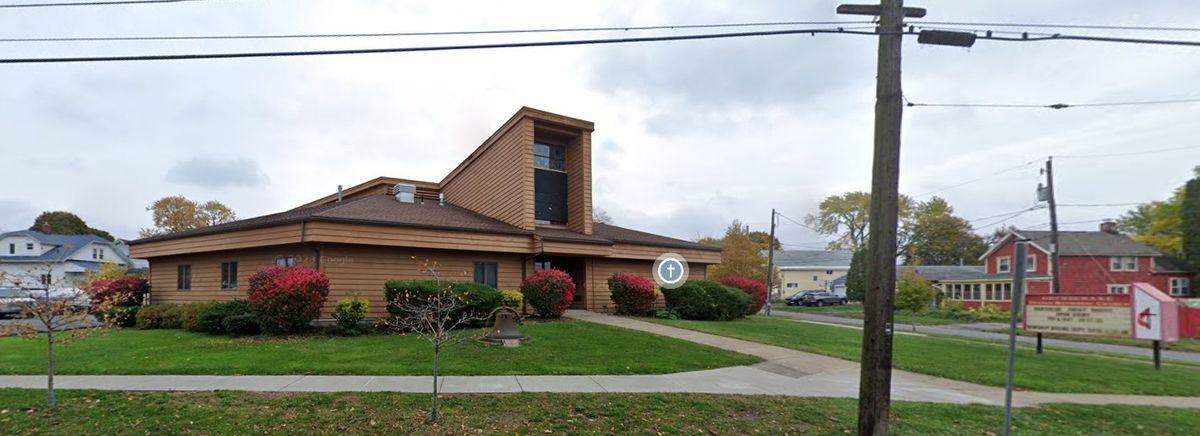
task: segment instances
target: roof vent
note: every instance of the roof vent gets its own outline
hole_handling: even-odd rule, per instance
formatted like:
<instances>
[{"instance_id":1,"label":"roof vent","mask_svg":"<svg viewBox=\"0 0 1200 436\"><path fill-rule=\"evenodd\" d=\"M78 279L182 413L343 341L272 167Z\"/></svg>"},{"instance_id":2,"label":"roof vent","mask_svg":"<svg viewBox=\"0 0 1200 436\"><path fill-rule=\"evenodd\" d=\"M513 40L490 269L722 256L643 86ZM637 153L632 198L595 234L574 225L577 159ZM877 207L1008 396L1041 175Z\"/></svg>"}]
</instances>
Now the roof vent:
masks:
<instances>
[{"instance_id":1,"label":"roof vent","mask_svg":"<svg viewBox=\"0 0 1200 436\"><path fill-rule=\"evenodd\" d=\"M439 193L438 196L439 202L439 206L444 206L445 204L445 197L444 193Z\"/></svg>"},{"instance_id":2,"label":"roof vent","mask_svg":"<svg viewBox=\"0 0 1200 436\"><path fill-rule=\"evenodd\" d=\"M393 190L393 194L398 201L402 203L415 203L416 186L411 184L404 184L402 183L394 185Z\"/></svg>"},{"instance_id":3,"label":"roof vent","mask_svg":"<svg viewBox=\"0 0 1200 436\"><path fill-rule=\"evenodd\" d=\"M1098 229L1102 232L1113 234L1118 234L1119 232L1118 223L1110 220L1106 220L1101 222Z\"/></svg>"}]
</instances>

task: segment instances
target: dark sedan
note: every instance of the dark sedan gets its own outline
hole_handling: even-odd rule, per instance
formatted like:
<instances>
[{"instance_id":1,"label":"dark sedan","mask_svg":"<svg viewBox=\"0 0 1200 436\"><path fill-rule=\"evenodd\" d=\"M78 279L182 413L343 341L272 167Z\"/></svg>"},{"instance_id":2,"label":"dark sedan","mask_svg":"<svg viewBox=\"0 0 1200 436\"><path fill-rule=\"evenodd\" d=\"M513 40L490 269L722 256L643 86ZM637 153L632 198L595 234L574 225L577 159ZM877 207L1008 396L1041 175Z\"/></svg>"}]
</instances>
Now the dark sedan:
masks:
<instances>
[{"instance_id":1,"label":"dark sedan","mask_svg":"<svg viewBox=\"0 0 1200 436\"><path fill-rule=\"evenodd\" d=\"M799 302L800 305L805 306L818 306L839 305L843 305L847 304L847 300L845 297L823 291L821 292L814 292L805 294Z\"/></svg>"}]
</instances>

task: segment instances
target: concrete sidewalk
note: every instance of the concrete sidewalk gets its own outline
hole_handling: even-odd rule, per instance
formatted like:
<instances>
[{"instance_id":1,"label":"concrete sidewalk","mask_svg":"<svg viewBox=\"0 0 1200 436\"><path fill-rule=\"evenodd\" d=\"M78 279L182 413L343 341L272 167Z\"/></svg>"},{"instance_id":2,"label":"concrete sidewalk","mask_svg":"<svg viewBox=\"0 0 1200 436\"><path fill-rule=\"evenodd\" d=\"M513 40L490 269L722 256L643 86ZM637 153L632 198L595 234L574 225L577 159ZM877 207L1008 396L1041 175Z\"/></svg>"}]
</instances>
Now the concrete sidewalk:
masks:
<instances>
[{"instance_id":1,"label":"concrete sidewalk","mask_svg":"<svg viewBox=\"0 0 1200 436\"><path fill-rule=\"evenodd\" d=\"M896 332L912 332L936 335L953 336L1007 343L1008 334L950 325L930 326L895 323ZM1117 354L1140 357L1150 360L1152 356L1152 349L1122 345L1043 338L1043 345L1047 347ZM804 313L775 310L772 315L808 321L861 327L864 320L813 313ZM1162 359L1200 363L1200 353L1166 350L1162 350ZM1029 336L1017 336L1018 343L1034 345L1037 339ZM1007 322L1001 326L1007 329Z\"/></svg>"}]
</instances>

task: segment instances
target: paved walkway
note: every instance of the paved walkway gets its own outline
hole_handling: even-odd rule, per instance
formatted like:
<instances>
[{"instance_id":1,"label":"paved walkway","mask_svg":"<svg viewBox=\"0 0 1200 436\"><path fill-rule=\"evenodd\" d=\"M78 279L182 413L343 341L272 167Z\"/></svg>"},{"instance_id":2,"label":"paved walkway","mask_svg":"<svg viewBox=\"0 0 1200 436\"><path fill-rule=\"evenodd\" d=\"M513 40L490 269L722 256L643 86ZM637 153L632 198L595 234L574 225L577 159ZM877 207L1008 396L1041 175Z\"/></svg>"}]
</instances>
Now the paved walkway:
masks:
<instances>
[{"instance_id":1,"label":"paved walkway","mask_svg":"<svg viewBox=\"0 0 1200 436\"><path fill-rule=\"evenodd\" d=\"M951 325L929 326L895 323L895 332L909 332L962 337L1008 343L1008 334ZM1044 347L1100 352L1142 357L1148 360L1152 359L1152 349L1121 345L1074 341L1059 339L1043 338ZM803 313L775 310L772 315L817 322L857 326L863 325L863 320L815 313ZM1178 351L1162 350L1162 359L1200 363L1200 353ZM1021 343L1032 345L1036 344L1036 337L1018 336L1017 340ZM1007 322L1000 327L1007 328Z\"/></svg>"},{"instance_id":2,"label":"paved walkway","mask_svg":"<svg viewBox=\"0 0 1200 436\"><path fill-rule=\"evenodd\" d=\"M854 362L768 345L676 328L638 320L579 311L569 311L567 317L659 334L761 357L766 361L757 365L660 375L598 376L448 376L441 379L441 391L449 393L572 392L669 393L702 393L857 398L858 365ZM139 391L194 391L227 390L273 392L357 392L380 391L425 393L430 391L432 380L427 376L189 376L156 375L152 376L57 376L56 386L63 389L85 389ZM1004 401L1002 389L911 373L897 370L893 372L893 400L961 404L972 403L999 405ZM1016 406L1031 406L1044 403L1110 404L1149 405L1200 409L1200 397L1168 397L1017 392L1014 401ZM45 388L45 376L0 376L0 387L19 388Z\"/></svg>"}]
</instances>

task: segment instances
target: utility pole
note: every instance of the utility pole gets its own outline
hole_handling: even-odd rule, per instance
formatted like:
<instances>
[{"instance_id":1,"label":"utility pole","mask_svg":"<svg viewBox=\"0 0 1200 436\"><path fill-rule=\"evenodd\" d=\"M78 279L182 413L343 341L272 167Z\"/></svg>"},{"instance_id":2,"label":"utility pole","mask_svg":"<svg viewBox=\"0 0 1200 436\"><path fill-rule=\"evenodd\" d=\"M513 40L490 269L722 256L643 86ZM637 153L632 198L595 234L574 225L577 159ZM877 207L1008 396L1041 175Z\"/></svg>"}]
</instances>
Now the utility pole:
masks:
<instances>
[{"instance_id":1,"label":"utility pole","mask_svg":"<svg viewBox=\"0 0 1200 436\"><path fill-rule=\"evenodd\" d=\"M857 429L859 435L887 435L889 426L890 394L892 369L893 314L895 293L898 211L898 188L902 114L901 55L904 9L902 0L881 0L879 15L879 32L872 179L869 212L869 237L867 246L864 320L860 375L860 387Z\"/></svg>"},{"instance_id":2,"label":"utility pole","mask_svg":"<svg viewBox=\"0 0 1200 436\"><path fill-rule=\"evenodd\" d=\"M1053 171L1052 155L1046 159L1045 169L1047 180L1047 199L1050 218L1050 247L1052 283L1052 288L1051 293L1056 294L1061 293L1060 276L1059 251L1059 237Z\"/></svg>"},{"instance_id":3,"label":"utility pole","mask_svg":"<svg viewBox=\"0 0 1200 436\"><path fill-rule=\"evenodd\" d=\"M770 317L772 309L772 299L773 269L773 257L775 236L776 218L776 212L774 208L771 211L770 235L768 242L768 261L767 276L766 280L767 288L766 315Z\"/></svg>"},{"instance_id":4,"label":"utility pole","mask_svg":"<svg viewBox=\"0 0 1200 436\"><path fill-rule=\"evenodd\" d=\"M871 196L869 211L869 237L867 247L863 334L860 374L860 386L857 430L859 435L884 435L888 434L892 364L893 313L895 296L898 211L898 186L901 140L901 124L903 107L901 81L901 52L905 17L922 18L927 12L921 8L905 8L902 0L881 0L879 5L839 5L836 11L840 14L879 16L878 34L877 73ZM917 38L919 43L964 47L970 47L977 37L971 32L922 30Z\"/></svg>"}]
</instances>

